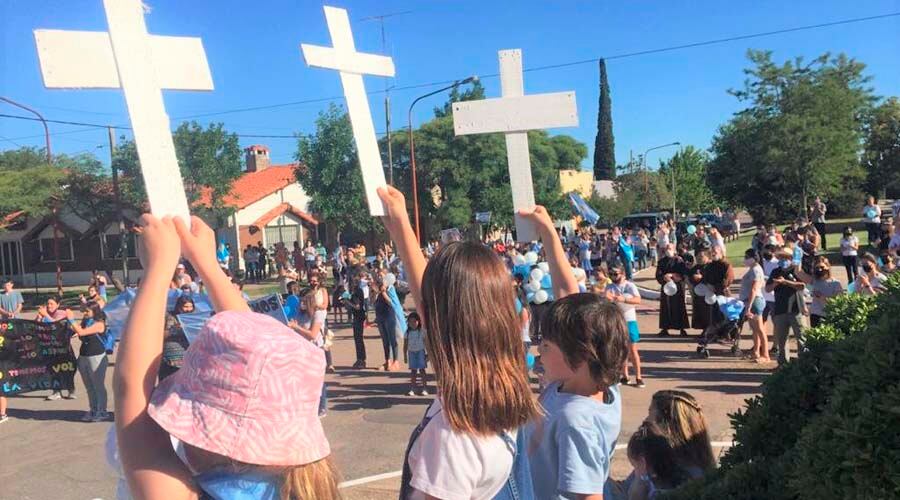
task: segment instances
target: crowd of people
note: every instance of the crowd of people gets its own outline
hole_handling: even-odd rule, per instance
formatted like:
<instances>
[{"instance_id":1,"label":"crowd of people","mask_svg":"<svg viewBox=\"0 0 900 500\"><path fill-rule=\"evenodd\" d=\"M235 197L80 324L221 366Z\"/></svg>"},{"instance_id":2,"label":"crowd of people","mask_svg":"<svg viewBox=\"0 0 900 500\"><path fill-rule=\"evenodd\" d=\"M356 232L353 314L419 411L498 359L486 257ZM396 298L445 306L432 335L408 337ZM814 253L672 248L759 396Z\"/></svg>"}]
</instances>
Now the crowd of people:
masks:
<instances>
[{"instance_id":1,"label":"crowd of people","mask_svg":"<svg viewBox=\"0 0 900 500\"><path fill-rule=\"evenodd\" d=\"M804 328L822 322L827 300L848 290L862 294L878 294L900 247L900 224L878 212L877 228L868 232L873 252L864 252L850 226L843 232L839 247L849 286L834 279L825 251L824 204L817 199L809 214L780 231L774 226L759 225L742 262L746 270L734 294L735 269L726 257L725 237L713 226L701 224L679 231L672 220L653 228L613 227L605 233L586 227L570 234L556 229L543 207L519 213L537 227L541 238L529 244L436 240L421 248L409 223L402 194L390 188L379 191L388 213L383 222L393 244L381 247L369 258L365 247L337 247L330 255L321 244L253 246L244 250L248 281L277 276L283 288L287 325L250 311L239 281L230 275L230 258L201 219L193 219L189 230L181 221L143 216L141 245L144 273L121 339L114 382L116 443L127 490L138 497L164 498L200 495L213 497L339 499L338 475L320 419L327 414L326 373L335 373L330 350L333 340L327 314L349 313L357 358L350 370L370 368L363 335L367 325L376 327L382 342L385 372L408 369L410 396L429 396L427 369L432 369L436 396L413 431L403 461L400 498L584 498L649 499L716 468L703 408L689 392L656 391L644 422L628 440L627 457L634 470L623 482L609 479L611 458L621 431L622 387L635 373L634 387L645 387L638 348L640 337L636 310L644 294L633 281L635 271L654 266L660 301L659 336L699 329L701 347L713 341L730 318L721 304L735 298L741 305L740 324L748 324L754 345L746 358L768 364L774 352L780 364L789 361L788 334L792 332L802 353ZM98 335L105 330L106 279L95 278L82 302L82 318L78 321L53 298L38 310L37 321L68 321L81 342L78 365L90 403L85 421L109 420L105 379L107 352ZM190 343L179 325L179 315L193 313L197 294L203 294L217 312ZM22 300L9 282L0 296L0 314L10 318L21 312ZM169 311L165 299L172 288L183 292ZM766 323L772 321L776 344L769 350ZM47 399L75 398L74 391L59 391ZM539 380L540 398L533 398L532 373ZM414 311L404 309L406 293L413 297ZM325 288L329 266L334 289ZM868 204L863 216L872 219Z\"/></svg>"},{"instance_id":2,"label":"crowd of people","mask_svg":"<svg viewBox=\"0 0 900 500\"><path fill-rule=\"evenodd\" d=\"M253 312L213 256L214 234L197 218L188 230L180 220L142 218L142 241L146 270L121 341L114 380L118 453L130 493L142 497L166 498L204 494L216 497L339 499L337 473L320 419L326 372L331 365L326 348L326 313L334 298L350 311L354 332L370 322L366 312L371 305L384 349L384 370L398 370L401 351L410 371L410 394L426 394L425 366L433 371L438 394L412 433L403 462L400 498L600 498L650 498L716 467L701 406L688 392L661 391L654 395L645 423L629 440L628 455L635 471L622 483L609 480L610 461L621 429L622 395L618 387L630 361L640 381L634 308L641 296L628 277L629 251L620 249L615 260L591 270L591 279L570 264L580 256L568 251L543 207L521 213L539 228L541 239L535 246L502 248L477 242L436 242L422 252L409 223L402 194L389 188L380 192L387 208L386 227L397 250L372 261L347 262L338 271L334 295L322 288L325 275L307 272L305 290L297 279L286 282L289 326ZM167 348L165 300L180 253L188 260L217 312L185 351ZM552 299L539 303L524 285L523 266L530 271L546 269ZM543 391L534 399L527 364L531 341L538 345ZM407 315L397 293L405 288L412 297L416 310ZM356 369L366 368L365 344L357 352ZM179 370L162 373L173 359ZM544 258L528 264L530 251ZM185 311L186 298L175 307Z\"/></svg>"}]
</instances>

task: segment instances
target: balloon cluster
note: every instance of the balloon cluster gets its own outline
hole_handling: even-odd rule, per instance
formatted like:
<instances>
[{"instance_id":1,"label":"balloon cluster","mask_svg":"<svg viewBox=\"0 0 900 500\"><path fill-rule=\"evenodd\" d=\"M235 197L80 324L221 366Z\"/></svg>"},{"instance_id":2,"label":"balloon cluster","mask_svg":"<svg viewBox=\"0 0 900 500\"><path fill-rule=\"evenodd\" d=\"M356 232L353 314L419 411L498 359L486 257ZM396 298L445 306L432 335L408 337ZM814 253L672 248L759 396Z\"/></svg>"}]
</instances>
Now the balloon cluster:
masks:
<instances>
[{"instance_id":1,"label":"balloon cluster","mask_svg":"<svg viewBox=\"0 0 900 500\"><path fill-rule=\"evenodd\" d=\"M554 299L552 291L552 281L549 272L549 264L545 262L541 262L534 266L527 275L531 279L524 286L526 293L526 297L529 302L536 304L541 304ZM531 253L536 263L537 255L529 251L526 255L526 261L532 260L529 256Z\"/></svg>"}]
</instances>

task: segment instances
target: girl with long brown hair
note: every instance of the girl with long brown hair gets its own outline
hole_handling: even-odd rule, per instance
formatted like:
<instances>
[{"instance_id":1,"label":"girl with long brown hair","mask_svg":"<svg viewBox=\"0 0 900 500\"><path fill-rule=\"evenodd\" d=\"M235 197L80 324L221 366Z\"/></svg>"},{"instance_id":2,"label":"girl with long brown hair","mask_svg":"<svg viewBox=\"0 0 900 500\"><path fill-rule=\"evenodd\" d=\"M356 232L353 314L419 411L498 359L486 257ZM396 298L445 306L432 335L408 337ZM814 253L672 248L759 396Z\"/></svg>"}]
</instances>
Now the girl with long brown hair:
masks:
<instances>
[{"instance_id":1,"label":"girl with long brown hair","mask_svg":"<svg viewBox=\"0 0 900 500\"><path fill-rule=\"evenodd\" d=\"M392 187L378 189L386 210L384 223L396 245L407 272L409 285L426 333L425 344L436 375L438 395L413 433L406 453L400 499L452 498L488 499L511 487L521 492L532 489L519 428L539 413L525 374L525 351L520 336L520 322L514 306L515 299L506 267L491 249L477 242L454 242L441 247L427 264L409 222L403 195Z\"/></svg>"}]
</instances>

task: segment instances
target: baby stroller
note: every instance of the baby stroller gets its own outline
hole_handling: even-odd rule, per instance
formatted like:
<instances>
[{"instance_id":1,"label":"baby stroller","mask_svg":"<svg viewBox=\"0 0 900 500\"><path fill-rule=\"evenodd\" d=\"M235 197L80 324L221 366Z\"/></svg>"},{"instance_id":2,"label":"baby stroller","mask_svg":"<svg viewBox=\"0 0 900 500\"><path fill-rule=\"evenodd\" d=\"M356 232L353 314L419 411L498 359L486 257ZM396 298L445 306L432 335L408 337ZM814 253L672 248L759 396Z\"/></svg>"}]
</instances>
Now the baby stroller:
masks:
<instances>
[{"instance_id":1,"label":"baby stroller","mask_svg":"<svg viewBox=\"0 0 900 500\"><path fill-rule=\"evenodd\" d=\"M736 298L727 298L723 296L716 296L717 307L712 309L710 324L701 334L696 351L698 356L702 358L710 358L710 352L707 347L711 342L719 342L730 346L731 354L737 357L741 355L739 344L744 318L744 303Z\"/></svg>"}]
</instances>

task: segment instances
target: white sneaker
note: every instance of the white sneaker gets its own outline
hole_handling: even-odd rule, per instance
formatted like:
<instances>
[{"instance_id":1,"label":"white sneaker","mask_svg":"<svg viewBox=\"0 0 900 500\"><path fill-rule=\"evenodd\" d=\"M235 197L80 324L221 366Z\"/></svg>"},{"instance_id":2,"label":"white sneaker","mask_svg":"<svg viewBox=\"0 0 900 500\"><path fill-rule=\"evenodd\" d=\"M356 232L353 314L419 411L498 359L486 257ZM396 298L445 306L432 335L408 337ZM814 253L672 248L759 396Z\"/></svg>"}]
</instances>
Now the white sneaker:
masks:
<instances>
[{"instance_id":1,"label":"white sneaker","mask_svg":"<svg viewBox=\"0 0 900 500\"><path fill-rule=\"evenodd\" d=\"M44 399L47 401L53 401L62 399L62 397L60 393L59 392L55 392L50 395L49 395Z\"/></svg>"},{"instance_id":2,"label":"white sneaker","mask_svg":"<svg viewBox=\"0 0 900 500\"><path fill-rule=\"evenodd\" d=\"M9 417L6 415L0 415L0 423L3 423L9 420Z\"/></svg>"},{"instance_id":3,"label":"white sneaker","mask_svg":"<svg viewBox=\"0 0 900 500\"><path fill-rule=\"evenodd\" d=\"M419 395L422 396L428 396L429 394L428 390L424 388L420 390Z\"/></svg>"},{"instance_id":4,"label":"white sneaker","mask_svg":"<svg viewBox=\"0 0 900 500\"><path fill-rule=\"evenodd\" d=\"M70 393L62 398L69 400L73 400L77 399L77 397L75 393Z\"/></svg>"},{"instance_id":5,"label":"white sneaker","mask_svg":"<svg viewBox=\"0 0 900 500\"><path fill-rule=\"evenodd\" d=\"M407 394L409 396L414 396L416 395L415 391L411 389Z\"/></svg>"}]
</instances>

